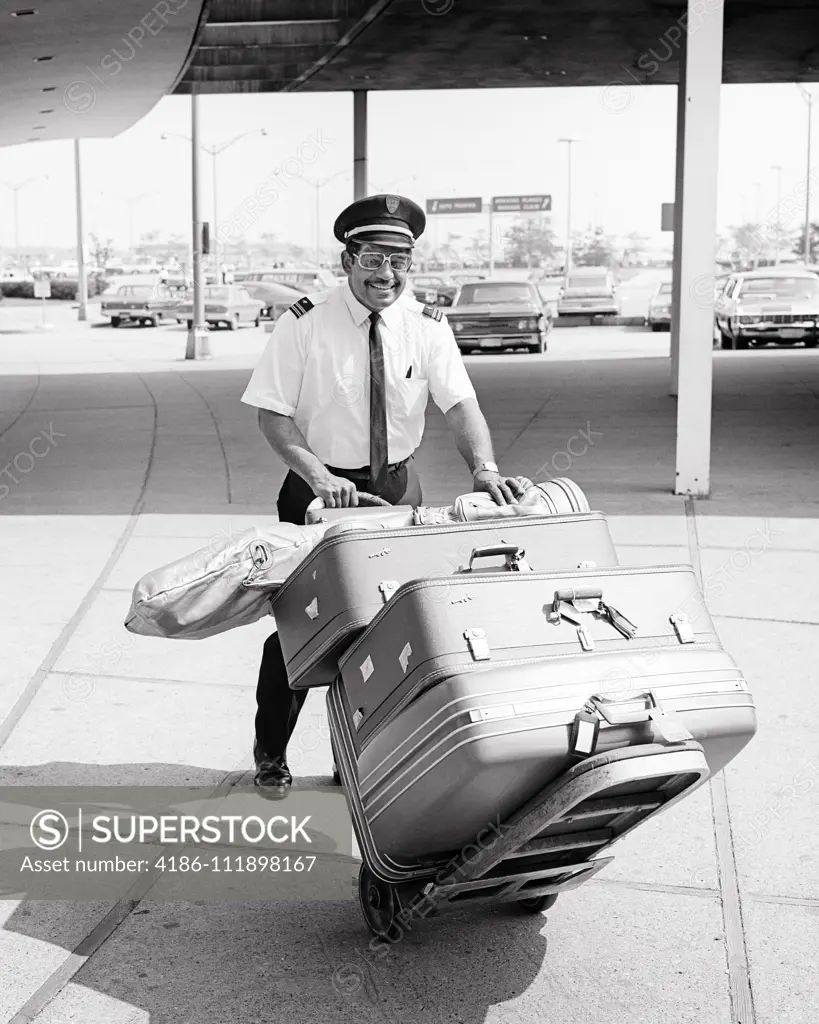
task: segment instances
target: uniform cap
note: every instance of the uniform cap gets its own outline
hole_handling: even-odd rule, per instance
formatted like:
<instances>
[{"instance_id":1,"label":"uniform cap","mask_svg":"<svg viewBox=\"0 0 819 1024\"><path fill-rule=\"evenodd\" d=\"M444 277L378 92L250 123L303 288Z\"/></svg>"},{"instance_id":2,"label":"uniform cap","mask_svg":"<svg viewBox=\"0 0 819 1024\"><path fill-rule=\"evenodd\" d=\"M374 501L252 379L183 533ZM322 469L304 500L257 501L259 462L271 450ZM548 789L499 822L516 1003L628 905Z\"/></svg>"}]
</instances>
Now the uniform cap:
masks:
<instances>
[{"instance_id":1,"label":"uniform cap","mask_svg":"<svg viewBox=\"0 0 819 1024\"><path fill-rule=\"evenodd\" d=\"M337 240L345 244L349 241L365 241L411 248L423 232L426 224L426 216L419 205L406 197L380 194L358 200L346 208L338 217L334 226L334 234Z\"/></svg>"}]
</instances>

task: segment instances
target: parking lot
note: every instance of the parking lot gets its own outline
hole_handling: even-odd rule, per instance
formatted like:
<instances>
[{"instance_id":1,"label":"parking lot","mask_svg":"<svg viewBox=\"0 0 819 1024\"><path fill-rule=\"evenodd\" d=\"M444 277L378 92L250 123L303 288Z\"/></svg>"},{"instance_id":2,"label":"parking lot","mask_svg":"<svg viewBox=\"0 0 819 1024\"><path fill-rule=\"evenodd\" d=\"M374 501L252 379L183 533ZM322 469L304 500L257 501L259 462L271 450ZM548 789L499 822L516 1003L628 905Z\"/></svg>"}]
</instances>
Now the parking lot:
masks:
<instances>
[{"instance_id":1,"label":"parking lot","mask_svg":"<svg viewBox=\"0 0 819 1024\"><path fill-rule=\"evenodd\" d=\"M232 903L133 901L81 904L7 900L2 905L0 1019L58 1024L220 1024L284 1020L336 1022L532 1022L729 1024L731 1000L753 999L756 1024L813 1024L819 869L812 833L817 814L817 728L810 709L819 680L812 655L819 629L819 458L819 354L798 349L714 353L714 458L712 499L687 503L673 496L675 401L667 395L669 335L624 326L554 330L545 355L480 353L467 359L504 470L541 479L567 474L607 514L622 563L690 562L697 565L722 641L746 673L760 716L760 734L722 777L622 843L612 866L543 915L524 918L505 909L473 911L422 924L384 957L374 958L356 902ZM237 401L267 336L260 327L212 333L213 361L185 362L185 327L114 329L75 322L70 305L48 307L51 328L38 329L39 309L7 303L0 307L0 427L5 465L45 431L53 443L31 472L20 473L0 504L4 579L0 613L11 638L0 671L5 726L0 734L0 783L220 783L249 771L256 665L267 622L190 644L132 636L121 627L133 585L148 570L194 550L223 530L271 520L282 472L256 430L254 412ZM430 407L426 439L417 458L428 504L443 504L469 489L469 477L438 411ZM311 693L291 749L291 766L302 783L329 778L330 753L323 694Z\"/></svg>"}]
</instances>

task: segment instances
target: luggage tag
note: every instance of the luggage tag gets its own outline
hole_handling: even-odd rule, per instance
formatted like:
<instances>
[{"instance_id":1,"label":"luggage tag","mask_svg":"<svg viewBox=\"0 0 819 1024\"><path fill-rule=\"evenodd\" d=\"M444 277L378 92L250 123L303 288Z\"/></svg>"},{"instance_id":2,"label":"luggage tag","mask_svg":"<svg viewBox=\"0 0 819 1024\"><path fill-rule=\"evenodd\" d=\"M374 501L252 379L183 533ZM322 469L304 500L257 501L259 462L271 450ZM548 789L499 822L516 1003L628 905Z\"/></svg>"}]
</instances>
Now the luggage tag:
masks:
<instances>
[{"instance_id":1,"label":"luggage tag","mask_svg":"<svg viewBox=\"0 0 819 1024\"><path fill-rule=\"evenodd\" d=\"M570 755L581 760L594 754L596 749L600 725L600 720L598 716L584 708L575 717L572 724L570 733L569 750Z\"/></svg>"},{"instance_id":2,"label":"luggage tag","mask_svg":"<svg viewBox=\"0 0 819 1024\"><path fill-rule=\"evenodd\" d=\"M693 739L692 735L676 714L666 712L658 706L649 710L649 717L664 741L670 744L681 743Z\"/></svg>"},{"instance_id":3,"label":"luggage tag","mask_svg":"<svg viewBox=\"0 0 819 1024\"><path fill-rule=\"evenodd\" d=\"M558 622L562 619L575 626L578 639L582 649L588 652L594 650L594 642L591 636L587 632L580 619L558 606L550 615L550 619L554 622ZM577 607L578 602L575 602L575 607Z\"/></svg>"}]
</instances>

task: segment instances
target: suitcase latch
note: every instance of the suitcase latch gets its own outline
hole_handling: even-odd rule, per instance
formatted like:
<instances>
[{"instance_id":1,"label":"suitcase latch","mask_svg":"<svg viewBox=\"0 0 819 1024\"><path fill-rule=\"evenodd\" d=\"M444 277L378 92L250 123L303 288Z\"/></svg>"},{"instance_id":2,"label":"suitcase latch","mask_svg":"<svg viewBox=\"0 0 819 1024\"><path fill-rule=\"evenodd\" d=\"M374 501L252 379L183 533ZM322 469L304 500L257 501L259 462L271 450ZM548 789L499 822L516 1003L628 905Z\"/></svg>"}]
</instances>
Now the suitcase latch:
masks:
<instances>
[{"instance_id":1,"label":"suitcase latch","mask_svg":"<svg viewBox=\"0 0 819 1024\"><path fill-rule=\"evenodd\" d=\"M670 616L670 620L676 632L679 642L683 644L694 643L696 639L692 623L684 613L675 613Z\"/></svg>"},{"instance_id":2,"label":"suitcase latch","mask_svg":"<svg viewBox=\"0 0 819 1024\"><path fill-rule=\"evenodd\" d=\"M467 642L471 654L474 661L491 660L491 653L485 632L482 628L472 628L464 631L464 636Z\"/></svg>"},{"instance_id":3,"label":"suitcase latch","mask_svg":"<svg viewBox=\"0 0 819 1024\"><path fill-rule=\"evenodd\" d=\"M378 588L381 593L385 605L393 595L400 585L398 581L391 581L381 581Z\"/></svg>"},{"instance_id":4,"label":"suitcase latch","mask_svg":"<svg viewBox=\"0 0 819 1024\"><path fill-rule=\"evenodd\" d=\"M359 708L354 713L352 717L353 724L356 729L358 729L364 717L363 709Z\"/></svg>"}]
</instances>

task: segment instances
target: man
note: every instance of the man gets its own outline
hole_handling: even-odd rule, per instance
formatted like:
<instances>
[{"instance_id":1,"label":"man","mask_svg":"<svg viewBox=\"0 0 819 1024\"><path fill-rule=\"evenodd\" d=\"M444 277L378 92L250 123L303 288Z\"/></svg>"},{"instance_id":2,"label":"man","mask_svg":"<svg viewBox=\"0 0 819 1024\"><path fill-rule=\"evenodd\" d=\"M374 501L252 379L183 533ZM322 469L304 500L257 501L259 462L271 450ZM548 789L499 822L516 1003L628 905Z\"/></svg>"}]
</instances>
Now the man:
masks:
<instances>
[{"instance_id":1,"label":"man","mask_svg":"<svg viewBox=\"0 0 819 1024\"><path fill-rule=\"evenodd\" d=\"M403 197L379 195L356 201L337 217L334 236L345 245L341 262L348 279L344 285L302 298L280 317L241 401L259 408L258 423L264 437L289 468L277 500L280 521L303 524L307 506L317 495L330 507L356 507L358 491L379 495L391 504L421 505L422 490L413 457L421 441L429 392L445 416L459 451L473 474L473 490L488 492L498 504L514 503L523 491L518 480L501 476L495 463L489 431L450 327L440 310L403 297L414 244L424 230L426 217L417 203ZM290 691L278 636L274 633L266 642L258 682L255 744L256 784L267 797L282 798L293 781L284 755L307 691Z\"/></svg>"}]
</instances>

